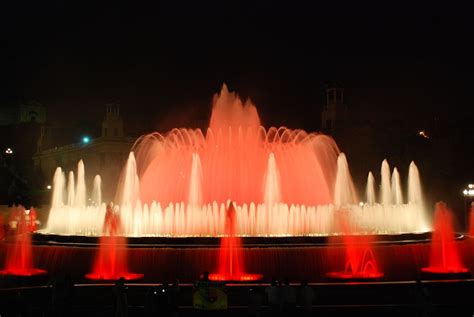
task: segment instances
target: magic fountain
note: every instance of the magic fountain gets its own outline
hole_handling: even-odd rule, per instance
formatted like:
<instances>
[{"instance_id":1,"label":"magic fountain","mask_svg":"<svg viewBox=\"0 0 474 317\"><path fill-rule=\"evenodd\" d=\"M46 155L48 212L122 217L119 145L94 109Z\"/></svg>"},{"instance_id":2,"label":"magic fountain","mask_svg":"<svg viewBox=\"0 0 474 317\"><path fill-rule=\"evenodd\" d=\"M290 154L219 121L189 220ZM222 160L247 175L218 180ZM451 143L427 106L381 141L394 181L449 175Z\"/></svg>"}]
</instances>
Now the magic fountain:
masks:
<instances>
[{"instance_id":1,"label":"magic fountain","mask_svg":"<svg viewBox=\"0 0 474 317\"><path fill-rule=\"evenodd\" d=\"M236 236L322 236L340 234L333 223L333 213L341 209L348 210L349 222L360 229L358 234L394 234L427 232L429 228L424 209L418 169L414 163L409 165L407 197L404 201L400 176L396 168L391 172L387 161L382 161L381 172L380 199L376 199L376 186L372 172L368 176L365 202L360 202L352 181L347 160L331 137L321 134L289 129L284 127L266 129L262 127L255 106L249 102L243 104L236 94L228 91L225 84L219 95L215 95L209 127L205 133L198 129L174 129L163 135L157 132L140 137L136 142L120 177L115 202L122 220L123 235L132 237L147 236L179 237L192 236L224 236L227 205L229 201L235 202ZM80 160L76 175L71 170L67 175L59 166L54 175L52 205L46 228L41 232L46 234L100 236L105 222L106 204L102 202L100 175L95 177L91 198L94 204L88 205L84 163Z\"/></svg>"}]
</instances>

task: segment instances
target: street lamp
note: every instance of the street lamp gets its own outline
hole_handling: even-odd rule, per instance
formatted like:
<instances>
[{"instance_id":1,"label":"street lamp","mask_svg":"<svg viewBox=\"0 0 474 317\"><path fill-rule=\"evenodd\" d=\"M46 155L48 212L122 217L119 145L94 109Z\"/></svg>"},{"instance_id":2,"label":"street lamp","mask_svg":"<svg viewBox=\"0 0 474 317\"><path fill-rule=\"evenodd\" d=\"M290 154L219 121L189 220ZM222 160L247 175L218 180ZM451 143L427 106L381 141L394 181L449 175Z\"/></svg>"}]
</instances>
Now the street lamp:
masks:
<instances>
[{"instance_id":1,"label":"street lamp","mask_svg":"<svg viewBox=\"0 0 474 317\"><path fill-rule=\"evenodd\" d=\"M464 197L465 217L465 224L466 230L469 230L471 228L468 228L468 219L469 215L468 208L468 202L471 204L474 198L474 184L470 183L462 192Z\"/></svg>"},{"instance_id":2,"label":"street lamp","mask_svg":"<svg viewBox=\"0 0 474 317\"><path fill-rule=\"evenodd\" d=\"M82 143L85 144L91 143L90 142L90 137L88 136L84 136L82 139Z\"/></svg>"},{"instance_id":3,"label":"street lamp","mask_svg":"<svg viewBox=\"0 0 474 317\"><path fill-rule=\"evenodd\" d=\"M470 197L472 199L473 196L474 198L474 184L468 184L468 187L467 188L463 190L463 195L466 197Z\"/></svg>"}]
</instances>

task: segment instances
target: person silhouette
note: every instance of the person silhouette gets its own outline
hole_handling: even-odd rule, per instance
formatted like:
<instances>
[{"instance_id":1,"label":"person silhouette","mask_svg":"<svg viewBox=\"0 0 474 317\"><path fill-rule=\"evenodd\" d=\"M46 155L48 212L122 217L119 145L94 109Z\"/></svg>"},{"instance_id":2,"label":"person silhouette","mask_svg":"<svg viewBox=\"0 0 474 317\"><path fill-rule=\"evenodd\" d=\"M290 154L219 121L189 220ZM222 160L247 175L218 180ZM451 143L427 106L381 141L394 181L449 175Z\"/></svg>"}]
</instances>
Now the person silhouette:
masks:
<instances>
[{"instance_id":1,"label":"person silhouette","mask_svg":"<svg viewBox=\"0 0 474 317\"><path fill-rule=\"evenodd\" d=\"M281 289L282 293L283 309L286 314L290 314L294 312L296 307L296 291L293 286L291 286L288 278L285 278L283 287Z\"/></svg>"},{"instance_id":2,"label":"person silhouette","mask_svg":"<svg viewBox=\"0 0 474 317\"><path fill-rule=\"evenodd\" d=\"M315 293L313 289L308 285L308 281L307 280L303 280L300 287L299 294L299 304L303 313L302 315L307 316L311 316L313 305L313 303L315 299Z\"/></svg>"},{"instance_id":3,"label":"person silhouette","mask_svg":"<svg viewBox=\"0 0 474 317\"><path fill-rule=\"evenodd\" d=\"M259 292L254 288L249 288L248 293L248 315L256 317L261 316L262 312L263 298L261 293Z\"/></svg>"},{"instance_id":4,"label":"person silhouette","mask_svg":"<svg viewBox=\"0 0 474 317\"><path fill-rule=\"evenodd\" d=\"M278 286L278 281L274 278L273 278L270 286L266 287L265 292L272 316L276 316L280 314L280 290Z\"/></svg>"},{"instance_id":5,"label":"person silhouette","mask_svg":"<svg viewBox=\"0 0 474 317\"><path fill-rule=\"evenodd\" d=\"M125 286L125 281L124 277L121 277L116 281L113 292L114 294L114 316L117 317L127 317L128 315L128 303L126 291Z\"/></svg>"}]
</instances>

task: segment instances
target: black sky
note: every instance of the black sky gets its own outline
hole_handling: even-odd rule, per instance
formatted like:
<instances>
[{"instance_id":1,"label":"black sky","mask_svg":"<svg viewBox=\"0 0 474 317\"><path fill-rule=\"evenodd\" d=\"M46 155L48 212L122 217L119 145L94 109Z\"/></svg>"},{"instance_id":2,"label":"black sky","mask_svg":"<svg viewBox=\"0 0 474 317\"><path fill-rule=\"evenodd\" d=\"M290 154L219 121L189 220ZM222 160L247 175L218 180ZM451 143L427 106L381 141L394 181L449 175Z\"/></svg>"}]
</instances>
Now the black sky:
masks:
<instances>
[{"instance_id":1,"label":"black sky","mask_svg":"<svg viewBox=\"0 0 474 317\"><path fill-rule=\"evenodd\" d=\"M219 2L173 1L153 5L138 1L126 5L104 1L85 2L73 1L20 1L3 4L1 24L3 47L0 60L3 80L0 101L0 106L12 106L22 101L37 100L48 106L50 121L71 124L82 120L97 121L103 116L104 102L120 101L130 130L151 129L166 130L174 126L199 126L208 116L211 97L224 82L245 98L250 97L258 106L264 125L285 125L313 130L319 128L319 115L323 101L322 90L326 81L340 81L346 86L346 102L361 114L382 119L396 117L421 126L437 117L455 120L468 116L471 108L473 23L460 7L450 11L442 7L377 7L359 4L346 7L341 5L301 4L288 1Z\"/></svg>"}]
</instances>

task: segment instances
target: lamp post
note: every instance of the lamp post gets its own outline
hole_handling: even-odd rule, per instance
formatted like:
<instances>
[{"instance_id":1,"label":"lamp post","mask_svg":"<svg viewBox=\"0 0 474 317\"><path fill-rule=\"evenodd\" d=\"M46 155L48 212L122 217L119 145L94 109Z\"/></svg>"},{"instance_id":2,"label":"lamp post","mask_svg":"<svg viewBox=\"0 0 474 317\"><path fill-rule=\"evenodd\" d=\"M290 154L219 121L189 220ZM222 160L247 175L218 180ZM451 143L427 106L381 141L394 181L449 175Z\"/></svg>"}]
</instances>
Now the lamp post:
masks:
<instances>
[{"instance_id":1,"label":"lamp post","mask_svg":"<svg viewBox=\"0 0 474 317\"><path fill-rule=\"evenodd\" d=\"M467 232L470 228L469 227L469 213L468 202L471 203L474 198L474 184L471 183L463 190L464 202L465 220L465 224L466 230Z\"/></svg>"}]
</instances>

